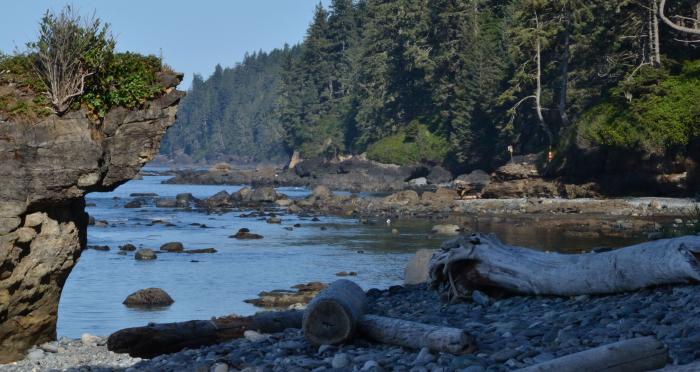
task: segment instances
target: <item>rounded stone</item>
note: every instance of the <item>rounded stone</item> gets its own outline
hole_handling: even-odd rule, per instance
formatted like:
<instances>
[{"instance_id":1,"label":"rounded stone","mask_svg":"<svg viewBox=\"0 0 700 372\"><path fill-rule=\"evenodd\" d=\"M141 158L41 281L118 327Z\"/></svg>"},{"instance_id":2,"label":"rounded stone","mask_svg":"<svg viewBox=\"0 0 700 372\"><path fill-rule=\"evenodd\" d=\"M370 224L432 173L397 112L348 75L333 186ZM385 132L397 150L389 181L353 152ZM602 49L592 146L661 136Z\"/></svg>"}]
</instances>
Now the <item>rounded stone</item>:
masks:
<instances>
[{"instance_id":1,"label":"rounded stone","mask_svg":"<svg viewBox=\"0 0 700 372\"><path fill-rule=\"evenodd\" d=\"M147 288L135 292L129 295L123 302L123 305L137 307L159 307L171 305L174 301L168 293L159 288Z\"/></svg>"},{"instance_id":2,"label":"rounded stone","mask_svg":"<svg viewBox=\"0 0 700 372\"><path fill-rule=\"evenodd\" d=\"M135 257L136 260L155 260L157 257L156 253L151 249L141 249L136 252Z\"/></svg>"}]
</instances>

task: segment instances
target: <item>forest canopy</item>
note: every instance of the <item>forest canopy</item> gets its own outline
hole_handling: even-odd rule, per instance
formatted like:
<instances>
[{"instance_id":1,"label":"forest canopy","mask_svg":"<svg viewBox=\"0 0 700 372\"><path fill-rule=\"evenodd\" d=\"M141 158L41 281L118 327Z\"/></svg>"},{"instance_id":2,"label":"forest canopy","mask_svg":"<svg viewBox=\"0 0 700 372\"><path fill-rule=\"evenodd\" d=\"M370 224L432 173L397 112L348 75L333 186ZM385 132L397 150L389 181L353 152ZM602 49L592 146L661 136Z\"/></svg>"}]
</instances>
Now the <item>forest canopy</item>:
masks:
<instances>
[{"instance_id":1,"label":"forest canopy","mask_svg":"<svg viewBox=\"0 0 700 372\"><path fill-rule=\"evenodd\" d=\"M518 154L549 152L566 157L582 139L591 145L666 155L682 154L699 136L698 65L700 50L700 14L700 1L616 0L497 1L489 0L332 0L329 10L318 4L302 45L252 54L233 68L218 68L208 80L196 75L188 97L183 101L177 124L169 133L163 150L168 154L185 153L197 159L227 155L249 160L284 159L297 150L304 158L330 153L366 153L372 159L399 163L424 161L441 162L456 170L489 169L508 159L506 149L511 144ZM440 153L421 150L405 136L411 125L420 128L423 136L444 145Z\"/></svg>"}]
</instances>

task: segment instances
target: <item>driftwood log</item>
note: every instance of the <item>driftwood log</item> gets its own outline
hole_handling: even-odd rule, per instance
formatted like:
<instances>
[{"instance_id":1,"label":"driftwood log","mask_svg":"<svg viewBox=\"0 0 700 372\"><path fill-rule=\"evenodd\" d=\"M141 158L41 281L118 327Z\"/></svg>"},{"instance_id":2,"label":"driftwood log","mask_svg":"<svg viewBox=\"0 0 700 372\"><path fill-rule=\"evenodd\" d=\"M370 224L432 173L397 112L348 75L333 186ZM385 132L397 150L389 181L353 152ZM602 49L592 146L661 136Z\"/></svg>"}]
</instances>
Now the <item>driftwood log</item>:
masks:
<instances>
[{"instance_id":1,"label":"driftwood log","mask_svg":"<svg viewBox=\"0 0 700 372\"><path fill-rule=\"evenodd\" d=\"M520 372L631 372L655 370L666 365L668 358L667 348L660 342L652 337L641 337L621 341L576 353L518 370Z\"/></svg>"},{"instance_id":2,"label":"driftwood log","mask_svg":"<svg viewBox=\"0 0 700 372\"><path fill-rule=\"evenodd\" d=\"M133 357L151 358L159 355L176 352L186 348L195 348L218 343L237 338L241 338L246 330L252 330L264 333L280 332L288 328L299 328L302 322L303 312L295 310L276 312L261 312L252 316L240 317L235 316L216 318L209 320L195 320L184 322L156 324L149 324L148 326L123 329L110 335L107 342L108 349L113 352L127 353Z\"/></svg>"},{"instance_id":3,"label":"driftwood log","mask_svg":"<svg viewBox=\"0 0 700 372\"><path fill-rule=\"evenodd\" d=\"M648 242L600 253L570 254L548 253L504 244L492 235L474 234L446 242L429 262L430 284L447 295L449 299L468 296L474 288L489 293L539 294L552 295L606 294L636 290L654 285L689 283L700 281L700 236L689 236Z\"/></svg>"},{"instance_id":4,"label":"driftwood log","mask_svg":"<svg viewBox=\"0 0 700 372\"><path fill-rule=\"evenodd\" d=\"M432 351L439 352L446 352L459 355L475 352L476 348L474 338L466 330L454 328L436 326L410 321L373 315L365 315L359 326L359 330L365 337L380 343L396 345L416 349L426 347Z\"/></svg>"},{"instance_id":5,"label":"driftwood log","mask_svg":"<svg viewBox=\"0 0 700 372\"><path fill-rule=\"evenodd\" d=\"M341 279L332 283L315 297L308 305L304 313L302 329L307 340L313 345L336 345L348 341L354 336L358 322L362 319L367 302L365 292L355 283L349 280Z\"/></svg>"}]
</instances>

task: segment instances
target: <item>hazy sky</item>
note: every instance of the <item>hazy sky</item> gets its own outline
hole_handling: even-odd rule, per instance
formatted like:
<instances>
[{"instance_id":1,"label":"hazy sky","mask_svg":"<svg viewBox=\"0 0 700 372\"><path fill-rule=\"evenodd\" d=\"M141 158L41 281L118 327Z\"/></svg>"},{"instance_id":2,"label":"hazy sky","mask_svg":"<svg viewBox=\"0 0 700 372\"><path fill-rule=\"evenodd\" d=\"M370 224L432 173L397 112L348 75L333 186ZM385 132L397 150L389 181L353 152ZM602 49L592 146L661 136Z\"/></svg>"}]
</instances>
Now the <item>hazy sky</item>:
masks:
<instances>
[{"instance_id":1,"label":"hazy sky","mask_svg":"<svg viewBox=\"0 0 700 372\"><path fill-rule=\"evenodd\" d=\"M319 0L198 0L194 1L174 0L117 0L113 1L83 0L62 1L40 0L26 1L15 1L3 7L0 17L0 51L8 53L16 48L24 49L25 43L36 38L39 20L46 9L60 10L67 3L79 8L83 14L91 14L94 10L98 17L110 24L113 33L117 40L117 48L121 51L129 50L146 54L162 54L165 62L178 71L187 73L181 88L189 87L194 72L207 76L211 74L216 63L227 67L241 61L246 51L267 50L283 46L285 42L291 45L302 41L307 27L313 16L313 10ZM330 0L322 0L326 7Z\"/></svg>"}]
</instances>

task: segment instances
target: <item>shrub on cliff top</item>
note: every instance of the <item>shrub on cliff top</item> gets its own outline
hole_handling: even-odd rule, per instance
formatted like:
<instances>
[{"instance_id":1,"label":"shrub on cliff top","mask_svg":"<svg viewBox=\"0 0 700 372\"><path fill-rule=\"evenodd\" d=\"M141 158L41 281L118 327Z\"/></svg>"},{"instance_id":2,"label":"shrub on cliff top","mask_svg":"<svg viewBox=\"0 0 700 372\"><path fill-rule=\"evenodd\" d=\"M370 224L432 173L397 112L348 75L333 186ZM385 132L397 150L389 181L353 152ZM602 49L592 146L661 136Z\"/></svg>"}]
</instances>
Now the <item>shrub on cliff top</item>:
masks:
<instances>
[{"instance_id":1,"label":"shrub on cliff top","mask_svg":"<svg viewBox=\"0 0 700 372\"><path fill-rule=\"evenodd\" d=\"M47 115L52 111L61 114L69 110L84 107L96 121L102 118L111 107L136 108L163 92L165 88L157 83L156 74L165 69L159 57L128 53L114 53L115 42L109 33L109 25L102 25L98 18L92 17L85 20L70 7L66 7L58 14L47 12L40 23L40 36L37 42L29 43L27 53L0 57L0 112L5 116L31 119Z\"/></svg>"}]
</instances>

